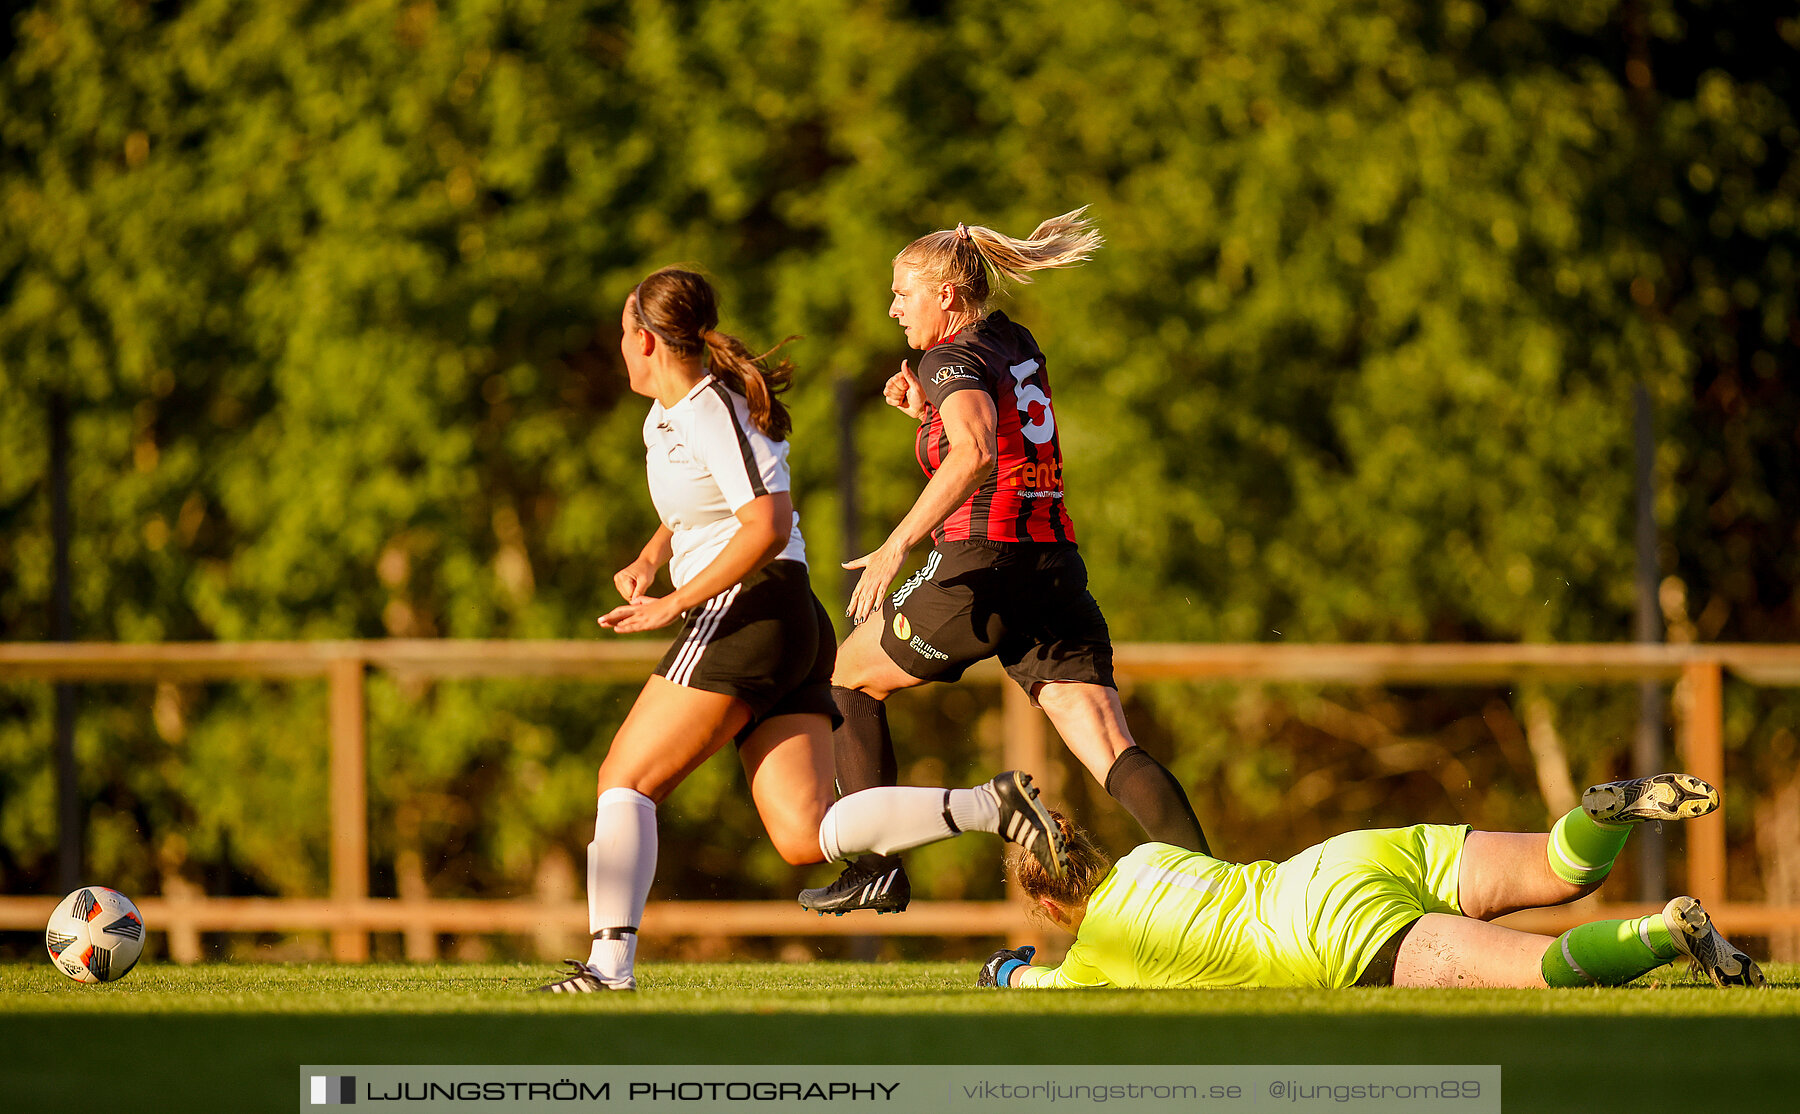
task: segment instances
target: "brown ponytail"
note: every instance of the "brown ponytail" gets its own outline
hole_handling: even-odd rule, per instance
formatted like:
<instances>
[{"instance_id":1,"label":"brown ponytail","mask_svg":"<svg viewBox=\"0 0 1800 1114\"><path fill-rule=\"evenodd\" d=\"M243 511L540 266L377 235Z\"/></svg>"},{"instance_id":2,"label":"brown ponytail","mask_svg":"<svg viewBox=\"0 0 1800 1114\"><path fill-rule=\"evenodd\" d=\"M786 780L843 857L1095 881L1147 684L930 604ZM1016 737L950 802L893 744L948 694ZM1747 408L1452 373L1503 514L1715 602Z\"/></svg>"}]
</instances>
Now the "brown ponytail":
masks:
<instances>
[{"instance_id":1,"label":"brown ponytail","mask_svg":"<svg viewBox=\"0 0 1800 1114\"><path fill-rule=\"evenodd\" d=\"M1015 845L1007 847L1006 868L1031 902L1034 913L1042 913L1037 900L1047 897L1065 908L1078 908L1086 905L1093 891L1112 869L1112 860L1096 846L1085 831L1075 826L1062 814L1053 810L1051 814L1061 832L1069 852L1069 869L1062 878L1053 878L1032 854Z\"/></svg>"},{"instance_id":2,"label":"brown ponytail","mask_svg":"<svg viewBox=\"0 0 1800 1114\"><path fill-rule=\"evenodd\" d=\"M784 440L792 429L788 409L774 396L788 389L795 369L786 359L770 364L769 359L780 347L798 338L790 335L763 355L753 355L741 340L734 336L709 329L701 333L713 374L745 397L752 421L764 434L777 441Z\"/></svg>"},{"instance_id":3,"label":"brown ponytail","mask_svg":"<svg viewBox=\"0 0 1800 1114\"><path fill-rule=\"evenodd\" d=\"M752 423L773 440L784 440L792 429L788 409L775 396L789 388L795 368L789 361L770 362L776 350L798 337L790 336L761 355L754 355L739 338L718 331L717 295L706 278L694 272L670 267L653 272L638 285L632 297L638 323L678 354L687 356L705 352L712 375L746 399Z\"/></svg>"}]
</instances>

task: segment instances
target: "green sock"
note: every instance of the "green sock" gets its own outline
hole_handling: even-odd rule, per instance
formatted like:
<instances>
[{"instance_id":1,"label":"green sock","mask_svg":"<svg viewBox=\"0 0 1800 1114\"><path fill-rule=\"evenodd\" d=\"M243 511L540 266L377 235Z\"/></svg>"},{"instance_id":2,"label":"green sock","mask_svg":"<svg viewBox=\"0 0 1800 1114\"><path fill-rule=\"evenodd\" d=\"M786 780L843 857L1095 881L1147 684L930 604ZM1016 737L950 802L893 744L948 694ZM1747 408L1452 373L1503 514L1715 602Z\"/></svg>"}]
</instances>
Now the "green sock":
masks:
<instances>
[{"instance_id":1,"label":"green sock","mask_svg":"<svg viewBox=\"0 0 1800 1114\"><path fill-rule=\"evenodd\" d=\"M1620 986L1681 955L1661 913L1636 919L1600 921L1581 925L1559 936L1542 957L1541 970L1549 987Z\"/></svg>"},{"instance_id":2,"label":"green sock","mask_svg":"<svg viewBox=\"0 0 1800 1114\"><path fill-rule=\"evenodd\" d=\"M1631 829L1630 824L1611 824L1597 821L1582 808L1578 807L1558 820L1551 830L1547 854L1549 868L1559 878L1574 885L1582 886L1606 877L1628 839Z\"/></svg>"}]
</instances>

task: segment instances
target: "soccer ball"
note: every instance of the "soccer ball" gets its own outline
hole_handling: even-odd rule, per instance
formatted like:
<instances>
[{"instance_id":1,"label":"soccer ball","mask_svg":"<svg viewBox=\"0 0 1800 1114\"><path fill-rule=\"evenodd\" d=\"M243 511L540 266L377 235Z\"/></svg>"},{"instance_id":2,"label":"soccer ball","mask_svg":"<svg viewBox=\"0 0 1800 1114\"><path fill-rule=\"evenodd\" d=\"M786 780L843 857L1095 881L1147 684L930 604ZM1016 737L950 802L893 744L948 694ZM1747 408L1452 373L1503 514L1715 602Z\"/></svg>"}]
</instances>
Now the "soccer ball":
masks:
<instances>
[{"instance_id":1,"label":"soccer ball","mask_svg":"<svg viewBox=\"0 0 1800 1114\"><path fill-rule=\"evenodd\" d=\"M50 918L46 932L46 945L53 962L64 973L80 983L102 983L122 979L136 964L143 950L145 930L140 912L128 898L113 889L89 885L64 897Z\"/></svg>"}]
</instances>

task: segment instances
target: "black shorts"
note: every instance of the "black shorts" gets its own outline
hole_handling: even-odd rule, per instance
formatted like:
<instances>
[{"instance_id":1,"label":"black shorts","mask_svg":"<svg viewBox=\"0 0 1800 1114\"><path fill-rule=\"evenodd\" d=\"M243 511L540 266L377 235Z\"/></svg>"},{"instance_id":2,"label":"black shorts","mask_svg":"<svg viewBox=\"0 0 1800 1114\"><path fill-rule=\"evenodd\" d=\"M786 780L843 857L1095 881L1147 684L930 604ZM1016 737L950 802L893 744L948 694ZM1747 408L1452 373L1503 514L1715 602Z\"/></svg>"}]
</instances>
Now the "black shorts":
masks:
<instances>
[{"instance_id":1,"label":"black shorts","mask_svg":"<svg viewBox=\"0 0 1800 1114\"><path fill-rule=\"evenodd\" d=\"M687 612L682 630L654 672L679 685L736 697L751 706L751 720L737 736L741 743L763 720L782 715L814 713L829 717L834 730L842 721L830 692L830 679L835 665L836 637L828 613L811 591L806 565L792 560L775 560L737 585Z\"/></svg>"},{"instance_id":2,"label":"black shorts","mask_svg":"<svg viewBox=\"0 0 1800 1114\"><path fill-rule=\"evenodd\" d=\"M934 548L925 565L888 598L883 607L882 645L890 659L911 675L925 681L955 681L972 663L996 654L1007 673L1030 694L1041 683L1056 681L1084 682L1114 688L1113 651L1105 618L1087 588L1087 572L1075 545L1066 543L951 541Z\"/></svg>"}]
</instances>

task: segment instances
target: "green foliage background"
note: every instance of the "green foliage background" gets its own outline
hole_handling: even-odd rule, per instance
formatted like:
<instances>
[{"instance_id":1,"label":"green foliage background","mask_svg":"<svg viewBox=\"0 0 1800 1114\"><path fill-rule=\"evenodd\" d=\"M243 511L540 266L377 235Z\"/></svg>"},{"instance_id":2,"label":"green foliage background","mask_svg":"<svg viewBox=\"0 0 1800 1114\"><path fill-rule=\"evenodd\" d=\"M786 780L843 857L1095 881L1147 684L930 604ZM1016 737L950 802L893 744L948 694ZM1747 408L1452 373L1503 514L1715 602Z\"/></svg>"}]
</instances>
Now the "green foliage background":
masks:
<instances>
[{"instance_id":1,"label":"green foliage background","mask_svg":"<svg viewBox=\"0 0 1800 1114\"><path fill-rule=\"evenodd\" d=\"M1795 11L1717 1L1136 0L1069 11L1049 1L735 0L652 3L43 0L15 11L0 54L0 637L48 635L47 398L74 400L75 601L79 638L590 637L617 569L653 527L637 437L644 404L624 390L615 347L622 294L653 266L694 261L718 280L730 329L759 344L799 332L794 475L821 596L839 594L832 558L874 544L919 489L906 423L873 403L859 417L863 536L840 536L833 381L873 394L906 352L884 312L891 256L915 235L963 220L1022 235L1043 217L1088 203L1110 243L1090 265L1018 290L1011 305L1051 356L1073 515L1116 639L1129 640L1621 640L1631 632L1631 389L1642 382L1656 402L1664 606L1671 638L1794 640L1800 631L1796 264L1800 235ZM1323 693L1166 687L1133 693L1138 729L1189 780L1229 851L1286 854L1312 834L1371 822L1458 818L1496 826L1541 824L1526 759L1493 741L1517 694ZM91 870L144 893L173 871L234 892L319 892L324 878L323 692L301 685L84 690L78 744L93 811ZM519 893L545 848L584 842L592 772L632 692L498 683L416 689L378 680L371 697L377 863L418 852L435 893ZM799 878L767 849L728 764L714 763L665 810L665 894L785 894ZM0 687L0 889L47 886L55 834L43 687ZM918 777L964 777L995 738L991 692L902 703L899 730ZM1785 785L1800 716L1780 694L1732 693L1733 775ZM1557 693L1578 776L1610 770L1632 725L1629 692ZM996 892L990 857L961 847L935 853L939 896ZM1427 748L1411 763L1381 758L1369 737ZM1371 733L1358 743L1324 712L1349 707Z\"/></svg>"}]
</instances>

